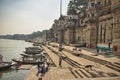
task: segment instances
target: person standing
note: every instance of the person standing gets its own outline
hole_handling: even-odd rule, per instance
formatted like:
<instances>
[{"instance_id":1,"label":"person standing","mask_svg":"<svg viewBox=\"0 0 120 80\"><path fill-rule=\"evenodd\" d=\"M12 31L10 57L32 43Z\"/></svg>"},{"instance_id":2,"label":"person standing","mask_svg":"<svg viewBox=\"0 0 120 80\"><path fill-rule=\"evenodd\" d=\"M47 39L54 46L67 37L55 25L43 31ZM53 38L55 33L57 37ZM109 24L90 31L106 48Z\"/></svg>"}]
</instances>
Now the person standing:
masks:
<instances>
[{"instance_id":1,"label":"person standing","mask_svg":"<svg viewBox=\"0 0 120 80\"><path fill-rule=\"evenodd\" d=\"M62 44L59 44L59 51L62 51Z\"/></svg>"},{"instance_id":2,"label":"person standing","mask_svg":"<svg viewBox=\"0 0 120 80\"><path fill-rule=\"evenodd\" d=\"M0 63L4 62L3 61L3 59L2 61L3 57L0 53Z\"/></svg>"},{"instance_id":3,"label":"person standing","mask_svg":"<svg viewBox=\"0 0 120 80\"><path fill-rule=\"evenodd\" d=\"M109 39L108 43L108 47L110 50L111 41Z\"/></svg>"},{"instance_id":4,"label":"person standing","mask_svg":"<svg viewBox=\"0 0 120 80\"><path fill-rule=\"evenodd\" d=\"M99 53L99 49L97 45L96 49L97 53L96 52L96 57Z\"/></svg>"},{"instance_id":5,"label":"person standing","mask_svg":"<svg viewBox=\"0 0 120 80\"><path fill-rule=\"evenodd\" d=\"M62 67L62 55L59 59L59 66Z\"/></svg>"}]
</instances>

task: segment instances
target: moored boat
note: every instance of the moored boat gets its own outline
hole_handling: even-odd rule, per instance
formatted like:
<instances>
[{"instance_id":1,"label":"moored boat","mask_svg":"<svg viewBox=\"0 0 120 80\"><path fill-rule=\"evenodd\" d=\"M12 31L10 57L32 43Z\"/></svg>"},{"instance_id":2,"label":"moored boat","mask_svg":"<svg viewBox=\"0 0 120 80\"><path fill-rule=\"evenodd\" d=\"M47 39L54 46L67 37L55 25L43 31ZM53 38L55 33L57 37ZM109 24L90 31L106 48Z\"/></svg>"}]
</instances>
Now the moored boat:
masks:
<instances>
[{"instance_id":1,"label":"moored boat","mask_svg":"<svg viewBox=\"0 0 120 80\"><path fill-rule=\"evenodd\" d=\"M3 62L2 58L4 57L0 54L0 70L4 70L9 69L12 65L12 63L10 62Z\"/></svg>"},{"instance_id":2,"label":"moored boat","mask_svg":"<svg viewBox=\"0 0 120 80\"><path fill-rule=\"evenodd\" d=\"M37 47L29 47L25 48L26 50L24 52L24 53L29 54L35 55L36 54L41 54L39 53L43 51L41 48Z\"/></svg>"},{"instance_id":3,"label":"moored boat","mask_svg":"<svg viewBox=\"0 0 120 80\"><path fill-rule=\"evenodd\" d=\"M28 60L23 60L25 61L21 60L13 59L11 60L19 64L42 64L44 62L40 61Z\"/></svg>"},{"instance_id":4,"label":"moored boat","mask_svg":"<svg viewBox=\"0 0 120 80\"><path fill-rule=\"evenodd\" d=\"M0 65L0 70L4 70L8 69L12 66L11 62L2 62Z\"/></svg>"},{"instance_id":5,"label":"moored boat","mask_svg":"<svg viewBox=\"0 0 120 80\"><path fill-rule=\"evenodd\" d=\"M21 56L26 57L34 57L32 55L24 54L20 54Z\"/></svg>"}]
</instances>

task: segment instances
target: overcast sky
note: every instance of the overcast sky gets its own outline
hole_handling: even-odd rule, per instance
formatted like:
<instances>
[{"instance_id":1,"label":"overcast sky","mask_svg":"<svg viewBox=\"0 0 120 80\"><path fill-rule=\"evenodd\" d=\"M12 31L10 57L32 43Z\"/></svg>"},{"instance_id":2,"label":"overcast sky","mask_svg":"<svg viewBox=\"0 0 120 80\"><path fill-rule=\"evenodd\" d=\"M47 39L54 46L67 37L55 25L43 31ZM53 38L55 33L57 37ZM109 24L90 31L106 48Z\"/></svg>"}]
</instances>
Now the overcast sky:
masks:
<instances>
[{"instance_id":1,"label":"overcast sky","mask_svg":"<svg viewBox=\"0 0 120 80\"><path fill-rule=\"evenodd\" d=\"M7 34L27 34L31 33L35 31L40 31L51 28L51 27L53 23L54 19L58 19L60 14L59 6L60 4L60 0L0 0L0 35ZM63 3L63 9L62 13L66 15L67 7L69 0L64 0L62 1Z\"/></svg>"}]
</instances>

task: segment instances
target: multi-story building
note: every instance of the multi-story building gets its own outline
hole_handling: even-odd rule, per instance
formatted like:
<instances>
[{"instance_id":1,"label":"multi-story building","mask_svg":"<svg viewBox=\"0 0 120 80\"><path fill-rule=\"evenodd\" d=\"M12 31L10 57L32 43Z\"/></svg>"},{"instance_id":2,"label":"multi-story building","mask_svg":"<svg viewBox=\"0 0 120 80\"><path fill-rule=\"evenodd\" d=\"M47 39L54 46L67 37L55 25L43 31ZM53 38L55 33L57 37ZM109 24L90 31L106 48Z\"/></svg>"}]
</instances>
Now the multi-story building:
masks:
<instances>
[{"instance_id":1,"label":"multi-story building","mask_svg":"<svg viewBox=\"0 0 120 80\"><path fill-rule=\"evenodd\" d=\"M44 30L42 31L43 35L42 37L43 41L47 41L48 39L48 38L47 34L48 30Z\"/></svg>"},{"instance_id":2,"label":"multi-story building","mask_svg":"<svg viewBox=\"0 0 120 80\"><path fill-rule=\"evenodd\" d=\"M53 32L53 37L54 35L53 40L54 42L58 42L58 20L54 20L54 22L52 26Z\"/></svg>"},{"instance_id":3,"label":"multi-story building","mask_svg":"<svg viewBox=\"0 0 120 80\"><path fill-rule=\"evenodd\" d=\"M67 17L67 21L64 34L65 34L64 37L64 43L67 44L74 44L75 42L76 28L75 30L76 26L78 17L78 15L68 15Z\"/></svg>"},{"instance_id":4,"label":"multi-story building","mask_svg":"<svg viewBox=\"0 0 120 80\"><path fill-rule=\"evenodd\" d=\"M100 2L101 6L98 8L100 8L98 22L99 20L98 33L98 40L97 38L98 44L103 44L108 45L110 41L111 45L111 48L113 48L113 52L117 54L119 53L120 55L120 24L119 26L120 22L120 0L101 0L101 4Z\"/></svg>"},{"instance_id":5,"label":"multi-story building","mask_svg":"<svg viewBox=\"0 0 120 80\"><path fill-rule=\"evenodd\" d=\"M110 42L112 42L113 38L112 30L113 26L112 27L113 19L112 12L111 11L111 7L112 3L111 0L101 0L101 8L99 16L99 20L98 18L99 22L99 24L98 28L99 26L98 31L98 43L102 43L107 44Z\"/></svg>"},{"instance_id":6,"label":"multi-story building","mask_svg":"<svg viewBox=\"0 0 120 80\"><path fill-rule=\"evenodd\" d=\"M75 34L76 38L75 36L76 41L75 39L76 42L75 43L79 46L85 46L86 43L85 38L86 37L85 34L86 33L84 29L86 29L87 26L86 25L85 19L86 15L85 8L81 8L81 9L78 15L78 22L76 23L78 23L76 27L76 36Z\"/></svg>"},{"instance_id":7,"label":"multi-story building","mask_svg":"<svg viewBox=\"0 0 120 80\"><path fill-rule=\"evenodd\" d=\"M100 4L100 0L87 0L87 6L86 11L87 15L86 16L86 21L85 19L87 27L86 30L86 43L87 47L91 48L95 48L97 44L97 40L96 42L97 38L97 29L98 25L97 27L98 19L98 10L96 6L99 6Z\"/></svg>"},{"instance_id":8,"label":"multi-story building","mask_svg":"<svg viewBox=\"0 0 120 80\"><path fill-rule=\"evenodd\" d=\"M112 31L113 35L113 42L112 40L113 46L113 51L115 54L119 54L120 56L120 0L112 0L112 10L111 8L113 16L113 24L112 22L113 29L113 33Z\"/></svg>"},{"instance_id":9,"label":"multi-story building","mask_svg":"<svg viewBox=\"0 0 120 80\"><path fill-rule=\"evenodd\" d=\"M65 27L67 23L67 16L65 16L61 15L58 21L58 26L57 24L58 28L58 42L60 43L64 43L64 39Z\"/></svg>"},{"instance_id":10,"label":"multi-story building","mask_svg":"<svg viewBox=\"0 0 120 80\"><path fill-rule=\"evenodd\" d=\"M57 20L55 20L53 26L52 24L51 32L50 30L52 37L50 38L55 38L55 41L60 43L71 44L86 44L87 47L92 48L97 48L95 47L99 44L103 44L108 45L109 42L111 42L111 47L113 47L114 54L115 53L120 53L120 19L120 0L87 0L87 7L83 7L77 15L72 15L62 16Z\"/></svg>"}]
</instances>

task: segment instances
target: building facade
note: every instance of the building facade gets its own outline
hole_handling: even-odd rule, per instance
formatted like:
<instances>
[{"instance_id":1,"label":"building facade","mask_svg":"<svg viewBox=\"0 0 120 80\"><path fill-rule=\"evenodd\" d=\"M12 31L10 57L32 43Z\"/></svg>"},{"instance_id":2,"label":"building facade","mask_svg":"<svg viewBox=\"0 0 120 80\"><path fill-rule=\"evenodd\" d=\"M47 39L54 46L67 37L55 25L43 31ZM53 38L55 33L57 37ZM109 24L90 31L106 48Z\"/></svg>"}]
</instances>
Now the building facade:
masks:
<instances>
[{"instance_id":1,"label":"building facade","mask_svg":"<svg viewBox=\"0 0 120 80\"><path fill-rule=\"evenodd\" d=\"M112 23L113 29L113 39L112 44L113 42L113 48L114 54L119 55L120 55L120 0L112 0L113 2L112 1L112 6L113 20L113 25Z\"/></svg>"},{"instance_id":2,"label":"building facade","mask_svg":"<svg viewBox=\"0 0 120 80\"><path fill-rule=\"evenodd\" d=\"M59 43L70 44L86 44L86 47L91 48L96 48L97 45L102 44L108 45L108 43L111 43L111 48L113 48L113 52L116 54L120 54L120 0L87 0L87 6L82 8L81 9L79 13L74 15L61 16L58 20L55 20L53 25L52 26L52 30L51 28L49 34L51 34L51 37L49 38L54 38L54 41Z\"/></svg>"}]
</instances>

